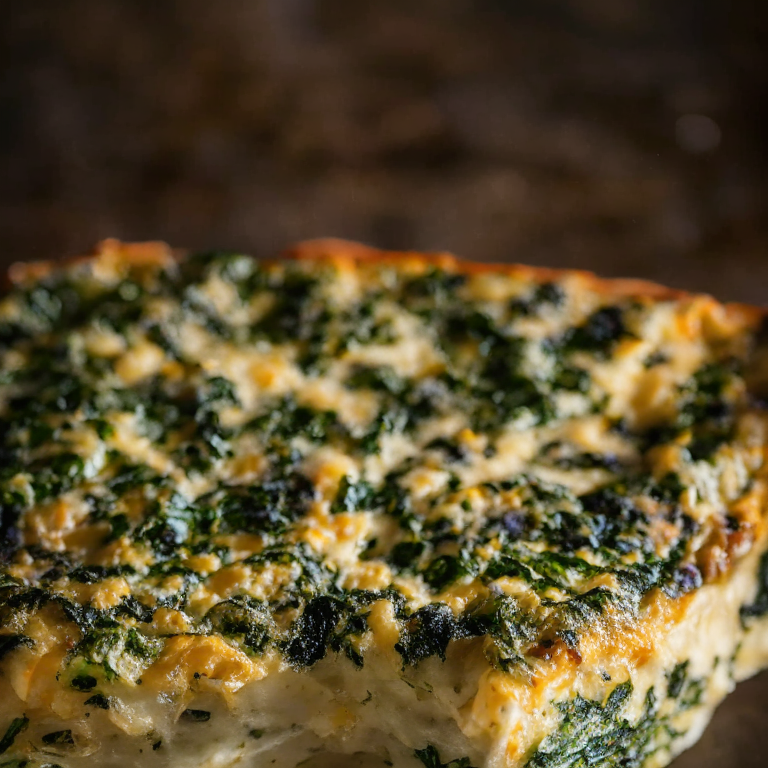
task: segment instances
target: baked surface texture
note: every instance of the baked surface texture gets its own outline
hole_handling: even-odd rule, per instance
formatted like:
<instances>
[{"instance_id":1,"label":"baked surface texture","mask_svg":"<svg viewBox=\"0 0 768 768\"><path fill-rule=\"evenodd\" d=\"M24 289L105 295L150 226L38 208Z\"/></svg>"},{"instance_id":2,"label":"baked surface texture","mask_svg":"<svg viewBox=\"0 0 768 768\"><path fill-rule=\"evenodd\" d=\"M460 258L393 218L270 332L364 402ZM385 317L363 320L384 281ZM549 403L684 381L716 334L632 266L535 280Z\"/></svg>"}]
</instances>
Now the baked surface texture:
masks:
<instances>
[{"instance_id":1,"label":"baked surface texture","mask_svg":"<svg viewBox=\"0 0 768 768\"><path fill-rule=\"evenodd\" d=\"M446 255L382 252L342 241L309 242L268 263L235 253L176 254L162 244L102 243L94 256L60 264L17 265L0 304L0 768L394 766L401 768L645 768L664 765L698 738L715 708L736 682L768 664L768 556L766 550L766 446L768 442L768 335L762 311L637 281L601 280L585 273L471 264Z\"/></svg>"}]
</instances>

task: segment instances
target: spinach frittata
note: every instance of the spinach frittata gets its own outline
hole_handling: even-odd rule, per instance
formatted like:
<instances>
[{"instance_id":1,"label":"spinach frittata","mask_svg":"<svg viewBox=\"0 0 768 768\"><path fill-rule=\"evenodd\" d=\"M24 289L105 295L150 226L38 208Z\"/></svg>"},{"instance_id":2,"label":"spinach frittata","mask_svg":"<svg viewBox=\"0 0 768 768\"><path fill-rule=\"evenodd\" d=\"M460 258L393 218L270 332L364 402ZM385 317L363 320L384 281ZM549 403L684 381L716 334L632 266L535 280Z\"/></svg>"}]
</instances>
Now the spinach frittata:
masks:
<instances>
[{"instance_id":1,"label":"spinach frittata","mask_svg":"<svg viewBox=\"0 0 768 768\"><path fill-rule=\"evenodd\" d=\"M766 552L767 330L760 311L631 281L601 281L585 273L471 265L446 256L382 253L334 240L307 244L283 259L262 262L238 253L175 254L161 244L126 245L108 240L87 260L14 267L0 315L0 768L175 766L426 766L430 768L660 767L697 738L714 708L736 681L768 663L768 556Z\"/></svg>"}]
</instances>

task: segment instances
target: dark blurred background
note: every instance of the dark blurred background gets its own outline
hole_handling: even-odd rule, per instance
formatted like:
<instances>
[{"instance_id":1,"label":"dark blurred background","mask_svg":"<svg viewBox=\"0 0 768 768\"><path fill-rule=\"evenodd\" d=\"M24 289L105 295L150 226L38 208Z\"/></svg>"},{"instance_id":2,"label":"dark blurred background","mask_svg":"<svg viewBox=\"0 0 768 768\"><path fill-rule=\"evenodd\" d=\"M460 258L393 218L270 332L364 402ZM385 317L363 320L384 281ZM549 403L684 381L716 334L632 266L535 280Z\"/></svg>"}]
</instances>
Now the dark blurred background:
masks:
<instances>
[{"instance_id":1,"label":"dark blurred background","mask_svg":"<svg viewBox=\"0 0 768 768\"><path fill-rule=\"evenodd\" d=\"M104 236L165 239L190 248L227 247L269 254L300 238L336 234L384 246L453 250L467 257L592 268L607 274L640 275L737 299L763 302L768 273L767 165L768 51L763 0L244 0L33 0L0 3L0 225L3 260L26 259L82 251Z\"/></svg>"},{"instance_id":2,"label":"dark blurred background","mask_svg":"<svg viewBox=\"0 0 768 768\"><path fill-rule=\"evenodd\" d=\"M239 248L265 256L300 238L337 235L395 248L449 249L469 258L584 267L612 275L636 275L760 304L768 301L768 45L765 0L186 0L0 0L0 263L82 252L107 235L131 239L163 238L179 246ZM768 682L764 677L741 687L682 766L765 768L768 740L765 724Z\"/></svg>"}]
</instances>

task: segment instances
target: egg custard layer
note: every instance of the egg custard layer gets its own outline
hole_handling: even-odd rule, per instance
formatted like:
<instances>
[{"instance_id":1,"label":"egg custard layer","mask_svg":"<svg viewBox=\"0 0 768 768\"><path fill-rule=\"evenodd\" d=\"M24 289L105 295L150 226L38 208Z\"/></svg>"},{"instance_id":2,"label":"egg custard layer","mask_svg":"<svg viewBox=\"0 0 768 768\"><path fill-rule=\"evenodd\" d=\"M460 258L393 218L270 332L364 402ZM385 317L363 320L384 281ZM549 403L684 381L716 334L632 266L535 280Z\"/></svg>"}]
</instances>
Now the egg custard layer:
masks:
<instances>
[{"instance_id":1,"label":"egg custard layer","mask_svg":"<svg viewBox=\"0 0 768 768\"><path fill-rule=\"evenodd\" d=\"M170 768L395 766L399 768L646 768L663 765L697 739L715 707L736 681L768 664L768 556L766 552L767 334L761 311L632 281L602 281L585 273L471 265L446 256L383 253L335 240L306 244L279 261L261 262L237 253L175 254L161 244L126 245L108 240L87 260L15 267L0 313L0 768Z\"/></svg>"}]
</instances>

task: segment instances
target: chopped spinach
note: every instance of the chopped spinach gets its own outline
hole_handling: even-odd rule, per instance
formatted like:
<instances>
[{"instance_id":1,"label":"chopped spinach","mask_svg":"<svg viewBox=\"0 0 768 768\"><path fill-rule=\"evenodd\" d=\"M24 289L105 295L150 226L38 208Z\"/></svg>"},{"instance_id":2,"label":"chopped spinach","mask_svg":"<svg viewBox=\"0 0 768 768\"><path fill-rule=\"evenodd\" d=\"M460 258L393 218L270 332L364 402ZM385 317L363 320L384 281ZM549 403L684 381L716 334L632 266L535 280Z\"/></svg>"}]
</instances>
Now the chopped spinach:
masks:
<instances>
[{"instance_id":1,"label":"chopped spinach","mask_svg":"<svg viewBox=\"0 0 768 768\"><path fill-rule=\"evenodd\" d=\"M25 730L28 726L30 721L26 716L21 716L13 719L7 728L4 734L0 740L0 754L5 753L13 744L17 736Z\"/></svg>"},{"instance_id":2,"label":"chopped spinach","mask_svg":"<svg viewBox=\"0 0 768 768\"><path fill-rule=\"evenodd\" d=\"M42 743L46 745L54 745L63 746L74 745L74 741L71 730L67 729L67 730L53 732L43 735L42 739Z\"/></svg>"},{"instance_id":3,"label":"chopped spinach","mask_svg":"<svg viewBox=\"0 0 768 768\"><path fill-rule=\"evenodd\" d=\"M439 592L465 575L471 572L471 566L466 559L459 556L447 555L441 555L430 562L422 573L425 582L435 591Z\"/></svg>"},{"instance_id":4,"label":"chopped spinach","mask_svg":"<svg viewBox=\"0 0 768 768\"><path fill-rule=\"evenodd\" d=\"M208 722L211 718L211 713L205 710L191 709L185 709L181 714L181 719L190 722Z\"/></svg>"},{"instance_id":5,"label":"chopped spinach","mask_svg":"<svg viewBox=\"0 0 768 768\"><path fill-rule=\"evenodd\" d=\"M545 306L558 307L562 306L566 299L566 293L562 286L557 283L549 282L536 287L529 295L513 299L509 304L509 311L513 317L522 316L530 316L538 314Z\"/></svg>"},{"instance_id":6,"label":"chopped spinach","mask_svg":"<svg viewBox=\"0 0 768 768\"><path fill-rule=\"evenodd\" d=\"M748 624L750 620L764 616L768 613L768 551L762 555L759 565L758 572L758 583L757 592L753 602L742 607L741 610L741 616L742 622Z\"/></svg>"},{"instance_id":7,"label":"chopped spinach","mask_svg":"<svg viewBox=\"0 0 768 768\"><path fill-rule=\"evenodd\" d=\"M597 310L587 318L585 322L569 331L561 342L564 351L568 353L581 351L603 356L608 354L614 345L622 338L630 335L627 329L623 310L617 306L609 306Z\"/></svg>"},{"instance_id":8,"label":"chopped spinach","mask_svg":"<svg viewBox=\"0 0 768 768\"><path fill-rule=\"evenodd\" d=\"M340 483L336 498L332 506L331 511L335 513L346 512L355 512L367 510L372 508L376 501L376 495L371 485L363 480L355 483L351 482L347 476L344 476Z\"/></svg>"},{"instance_id":9,"label":"chopped spinach","mask_svg":"<svg viewBox=\"0 0 768 768\"><path fill-rule=\"evenodd\" d=\"M622 714L626 704L633 691L632 682L625 682L615 687L604 703L577 696L557 705L562 715L562 721L557 731L543 740L526 764L526 768L586 768L593 765L602 768L640 768L647 757L648 751L657 728L656 718L657 704L652 688L646 700L644 713L636 724L631 724Z\"/></svg>"},{"instance_id":10,"label":"chopped spinach","mask_svg":"<svg viewBox=\"0 0 768 768\"><path fill-rule=\"evenodd\" d=\"M442 762L440 755L435 745L429 744L426 748L414 751L414 756L424 764L425 768L473 768L468 757L459 758L446 763Z\"/></svg>"},{"instance_id":11,"label":"chopped spinach","mask_svg":"<svg viewBox=\"0 0 768 768\"><path fill-rule=\"evenodd\" d=\"M242 595L238 595L218 603L206 614L206 622L209 628L218 632L225 637L238 639L242 645L251 653L260 654L266 649L274 633L273 622L266 605L254 598Z\"/></svg>"},{"instance_id":12,"label":"chopped spinach","mask_svg":"<svg viewBox=\"0 0 768 768\"><path fill-rule=\"evenodd\" d=\"M110 698L100 693L96 693L87 699L84 703L84 705L106 710L110 709Z\"/></svg>"},{"instance_id":13,"label":"chopped spinach","mask_svg":"<svg viewBox=\"0 0 768 768\"><path fill-rule=\"evenodd\" d=\"M300 668L310 667L325 657L329 641L341 617L342 610L339 602L328 596L320 596L309 602L294 626L292 637L285 647L286 656L292 664Z\"/></svg>"},{"instance_id":14,"label":"chopped spinach","mask_svg":"<svg viewBox=\"0 0 768 768\"><path fill-rule=\"evenodd\" d=\"M70 682L70 686L79 691L88 692L95 688L98 683L97 679L91 675L81 674L74 677Z\"/></svg>"},{"instance_id":15,"label":"chopped spinach","mask_svg":"<svg viewBox=\"0 0 768 768\"><path fill-rule=\"evenodd\" d=\"M433 655L444 661L447 648L450 641L456 635L457 625L451 610L446 605L439 603L431 603L419 609L404 620L399 640L394 647L403 659L404 665L414 666Z\"/></svg>"},{"instance_id":16,"label":"chopped spinach","mask_svg":"<svg viewBox=\"0 0 768 768\"><path fill-rule=\"evenodd\" d=\"M30 638L22 634L10 634L6 635L0 635L0 661L10 652L20 647L26 647L31 648L34 644Z\"/></svg>"}]
</instances>

